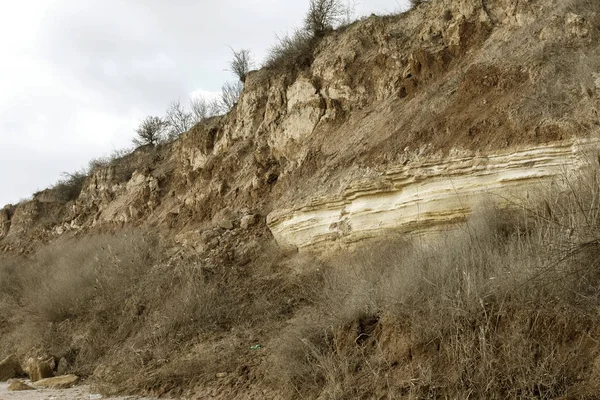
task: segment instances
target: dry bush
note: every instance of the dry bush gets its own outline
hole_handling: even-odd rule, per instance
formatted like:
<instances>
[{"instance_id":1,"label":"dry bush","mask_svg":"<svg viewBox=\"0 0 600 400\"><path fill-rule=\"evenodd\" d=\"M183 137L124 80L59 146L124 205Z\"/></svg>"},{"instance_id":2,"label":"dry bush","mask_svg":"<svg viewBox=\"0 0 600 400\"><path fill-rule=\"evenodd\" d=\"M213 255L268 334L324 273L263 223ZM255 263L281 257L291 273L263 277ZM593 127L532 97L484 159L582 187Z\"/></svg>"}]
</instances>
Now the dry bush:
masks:
<instances>
[{"instance_id":1,"label":"dry bush","mask_svg":"<svg viewBox=\"0 0 600 400\"><path fill-rule=\"evenodd\" d=\"M600 322L595 311L600 305L600 229L599 218L600 186L595 172L575 180L566 176L540 204L523 203L518 211L487 209L477 213L458 231L451 231L435 239L403 241L386 240L366 245L331 258L325 271L325 287L309 317L292 325L275 350L272 373L279 385L286 386L299 397L360 398L375 393L387 398L453 398L467 396L475 398L554 398L574 393L584 393L596 352ZM315 335L310 332L329 332L325 335Z\"/></svg>"},{"instance_id":2,"label":"dry bush","mask_svg":"<svg viewBox=\"0 0 600 400\"><path fill-rule=\"evenodd\" d=\"M345 2L341 0L310 0L309 7L304 19L304 25L301 29L297 29L291 34L286 34L282 36L276 36L276 44L269 49L264 64L267 68L279 71L296 72L310 67L314 59L314 53L319 42L328 31L345 24L350 24L354 17L356 3L352 1Z\"/></svg>"},{"instance_id":3,"label":"dry bush","mask_svg":"<svg viewBox=\"0 0 600 400\"><path fill-rule=\"evenodd\" d=\"M129 315L126 305L138 281L156 261L160 251L154 238L139 232L128 232L119 234L92 236L80 239L62 239L43 247L31 258L12 259L8 264L5 258L1 259L0 282L8 288L0 297L0 309L11 309L11 314L5 335L0 339L0 350L21 355L46 356L50 353L59 357L65 356L78 374L90 375L99 360L135 329L137 321Z\"/></svg>"},{"instance_id":4,"label":"dry bush","mask_svg":"<svg viewBox=\"0 0 600 400\"><path fill-rule=\"evenodd\" d=\"M338 24L342 21L347 14L346 6L342 0L309 0L309 8L305 16L304 25L305 29L314 37L322 36L326 32L333 29Z\"/></svg>"},{"instance_id":5,"label":"dry bush","mask_svg":"<svg viewBox=\"0 0 600 400\"><path fill-rule=\"evenodd\" d=\"M183 133L187 132L193 126L194 122L193 114L184 107L179 100L170 103L165 114L164 123L168 140L173 140Z\"/></svg>"},{"instance_id":6,"label":"dry bush","mask_svg":"<svg viewBox=\"0 0 600 400\"><path fill-rule=\"evenodd\" d=\"M41 322L59 322L86 314L94 307L94 303L110 309L118 308L133 284L156 259L155 239L145 236L138 232L130 232L117 235L103 235L74 240L60 240L40 250L30 264L22 268L22 300L26 311Z\"/></svg>"},{"instance_id":7,"label":"dry bush","mask_svg":"<svg viewBox=\"0 0 600 400\"><path fill-rule=\"evenodd\" d=\"M165 121L159 117L153 116L148 116L141 121L136 131L137 136L132 139L135 146L146 146L144 145L154 146L162 140L163 131L167 125L167 121Z\"/></svg>"},{"instance_id":8,"label":"dry bush","mask_svg":"<svg viewBox=\"0 0 600 400\"><path fill-rule=\"evenodd\" d=\"M227 82L222 85L221 92L220 103L221 111L225 113L231 111L235 107L239 100L243 91L243 83L239 82L233 83Z\"/></svg>"},{"instance_id":9,"label":"dry bush","mask_svg":"<svg viewBox=\"0 0 600 400\"><path fill-rule=\"evenodd\" d=\"M64 172L62 174L63 178L59 180L56 184L49 189L53 194L56 200L56 201L64 203L75 200L79 197L88 174L84 171L77 171L72 173Z\"/></svg>"},{"instance_id":10,"label":"dry bush","mask_svg":"<svg viewBox=\"0 0 600 400\"><path fill-rule=\"evenodd\" d=\"M0 336L8 333L13 328L14 324L13 317L18 314L19 306L19 300L20 296L23 291L22 286L22 281L19 276L21 267L23 263L22 259L12 256L0 255Z\"/></svg>"},{"instance_id":11,"label":"dry bush","mask_svg":"<svg viewBox=\"0 0 600 400\"><path fill-rule=\"evenodd\" d=\"M108 167L113 166L118 166L121 160L134 151L131 149L114 149L110 155L93 159L88 163L88 174L92 174L99 169Z\"/></svg>"},{"instance_id":12,"label":"dry bush","mask_svg":"<svg viewBox=\"0 0 600 400\"><path fill-rule=\"evenodd\" d=\"M252 63L253 64L250 50L244 49L238 51L231 49L233 55L233 59L230 63L231 72L232 72L239 78L240 82L244 83L247 75L252 67Z\"/></svg>"},{"instance_id":13,"label":"dry bush","mask_svg":"<svg viewBox=\"0 0 600 400\"><path fill-rule=\"evenodd\" d=\"M418 6L428 1L429 0L410 0L410 7L413 8Z\"/></svg>"},{"instance_id":14,"label":"dry bush","mask_svg":"<svg viewBox=\"0 0 600 400\"><path fill-rule=\"evenodd\" d=\"M191 108L195 123L200 123L205 121L210 118L219 114L221 108L218 100L210 100L203 97L196 97L191 99L190 100L190 108Z\"/></svg>"},{"instance_id":15,"label":"dry bush","mask_svg":"<svg viewBox=\"0 0 600 400\"><path fill-rule=\"evenodd\" d=\"M265 63L265 66L270 69L287 71L292 70L301 70L310 66L314 59L314 51L319 40L304 30L297 30L292 33L276 37L276 44L269 49Z\"/></svg>"}]
</instances>

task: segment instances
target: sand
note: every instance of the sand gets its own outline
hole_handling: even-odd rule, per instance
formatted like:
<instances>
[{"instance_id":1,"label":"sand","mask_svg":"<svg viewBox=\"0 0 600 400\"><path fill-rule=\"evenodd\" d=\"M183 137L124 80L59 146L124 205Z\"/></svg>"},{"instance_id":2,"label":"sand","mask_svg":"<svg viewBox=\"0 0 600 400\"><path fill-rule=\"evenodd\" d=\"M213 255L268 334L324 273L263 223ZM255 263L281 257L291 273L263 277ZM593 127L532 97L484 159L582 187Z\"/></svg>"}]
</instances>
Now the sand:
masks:
<instances>
[{"instance_id":1,"label":"sand","mask_svg":"<svg viewBox=\"0 0 600 400\"><path fill-rule=\"evenodd\" d=\"M85 385L77 386L71 389L59 390L43 389L27 391L12 392L7 390L8 383L4 382L0 382L0 400L84 400L97 400L101 399L108 400L154 400L149 398L143 398L134 396L120 397L104 397L92 391L90 387Z\"/></svg>"}]
</instances>

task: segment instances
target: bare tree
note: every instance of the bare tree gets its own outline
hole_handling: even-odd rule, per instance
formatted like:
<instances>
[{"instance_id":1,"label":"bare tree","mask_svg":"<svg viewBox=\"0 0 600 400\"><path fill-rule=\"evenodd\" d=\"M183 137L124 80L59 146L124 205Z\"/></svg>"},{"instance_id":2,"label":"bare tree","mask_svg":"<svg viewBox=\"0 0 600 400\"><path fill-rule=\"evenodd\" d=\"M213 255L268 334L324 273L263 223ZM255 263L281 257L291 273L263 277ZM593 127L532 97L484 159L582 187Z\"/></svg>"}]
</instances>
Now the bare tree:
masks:
<instances>
[{"instance_id":1,"label":"bare tree","mask_svg":"<svg viewBox=\"0 0 600 400\"><path fill-rule=\"evenodd\" d=\"M148 116L140 122L139 126L136 130L136 137L134 137L133 142L136 146L151 145L153 146L159 142L162 138L163 131L165 126L165 122L159 117L152 116Z\"/></svg>"},{"instance_id":2,"label":"bare tree","mask_svg":"<svg viewBox=\"0 0 600 400\"><path fill-rule=\"evenodd\" d=\"M231 48L233 54L233 58L230 64L231 71L238 77L241 82L245 82L246 77L253 65L251 57L251 53L249 49L244 49L237 51Z\"/></svg>"},{"instance_id":3,"label":"bare tree","mask_svg":"<svg viewBox=\"0 0 600 400\"><path fill-rule=\"evenodd\" d=\"M234 83L226 82L222 87L221 97L220 101L220 105L223 112L227 112L231 110L237 103L240 97L243 90L243 83L241 82Z\"/></svg>"},{"instance_id":4,"label":"bare tree","mask_svg":"<svg viewBox=\"0 0 600 400\"><path fill-rule=\"evenodd\" d=\"M215 99L213 100L209 100L204 97L197 97L190 99L190 106L194 119L194 123L202 122L211 117L219 114L220 110L219 100Z\"/></svg>"},{"instance_id":5,"label":"bare tree","mask_svg":"<svg viewBox=\"0 0 600 400\"><path fill-rule=\"evenodd\" d=\"M304 20L305 29L314 36L322 36L326 31L330 30L338 23L342 21L347 14L346 8L342 0L310 0L309 4L309 8Z\"/></svg>"},{"instance_id":6,"label":"bare tree","mask_svg":"<svg viewBox=\"0 0 600 400\"><path fill-rule=\"evenodd\" d=\"M341 25L346 25L350 24L354 21L356 20L356 10L358 2L357 0L347 0L345 6L344 5L343 15L340 19L340 21L339 21Z\"/></svg>"},{"instance_id":7,"label":"bare tree","mask_svg":"<svg viewBox=\"0 0 600 400\"><path fill-rule=\"evenodd\" d=\"M166 125L168 139L172 140L181 134L189 130L193 126L194 120L192 113L188 111L182 106L179 100L171 103L167 109L164 120Z\"/></svg>"}]
</instances>

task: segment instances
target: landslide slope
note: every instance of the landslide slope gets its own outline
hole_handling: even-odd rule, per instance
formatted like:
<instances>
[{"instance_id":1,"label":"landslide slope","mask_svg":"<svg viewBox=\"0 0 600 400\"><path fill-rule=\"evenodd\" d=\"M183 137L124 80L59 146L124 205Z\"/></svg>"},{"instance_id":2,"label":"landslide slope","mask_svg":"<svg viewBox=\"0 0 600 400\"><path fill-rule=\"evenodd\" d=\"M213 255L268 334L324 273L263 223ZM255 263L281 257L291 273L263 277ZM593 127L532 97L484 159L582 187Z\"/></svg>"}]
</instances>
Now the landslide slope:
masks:
<instances>
[{"instance_id":1,"label":"landslide slope","mask_svg":"<svg viewBox=\"0 0 600 400\"><path fill-rule=\"evenodd\" d=\"M552 398L573 393L592 398L598 369L598 322L595 317L597 277L580 266L597 265L597 181L579 187L569 177L595 159L600 121L600 3L590 0L432 0L399 15L369 17L326 34L294 65L274 65L248 74L242 96L231 112L198 125L171 143L143 148L89 174L77 199L64 201L54 188L35 194L32 200L0 210L1 274L0 351L19 355L67 358L74 372L91 377L108 392L184 393L202 398ZM387 243L392 233L411 232L463 221L489 196L506 201L535 192L562 177L571 194L551 199L524 225L504 215L478 217L485 227L476 235L447 239L440 247L424 249L405 241Z\"/></svg>"}]
</instances>

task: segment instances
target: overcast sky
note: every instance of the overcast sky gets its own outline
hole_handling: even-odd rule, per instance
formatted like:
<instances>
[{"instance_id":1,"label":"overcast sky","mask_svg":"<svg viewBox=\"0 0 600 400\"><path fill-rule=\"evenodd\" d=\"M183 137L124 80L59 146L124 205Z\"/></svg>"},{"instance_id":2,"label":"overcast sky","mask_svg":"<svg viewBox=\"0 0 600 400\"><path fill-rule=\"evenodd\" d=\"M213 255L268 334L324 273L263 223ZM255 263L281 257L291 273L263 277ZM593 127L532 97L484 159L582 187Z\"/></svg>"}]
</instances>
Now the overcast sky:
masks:
<instances>
[{"instance_id":1,"label":"overcast sky","mask_svg":"<svg viewBox=\"0 0 600 400\"><path fill-rule=\"evenodd\" d=\"M309 0L0 0L0 183L0 208L7 203L14 203L56 182L63 171L71 172L85 167L90 159L110 154L113 150L130 147L134 130L141 118L148 115L162 115L169 102L179 99L186 104L192 93L218 92L223 82L234 79L226 70L230 55L230 48L250 48L258 62L263 59L267 48L273 44L275 35L285 33L300 25ZM405 8L407 0L361 0L356 2L356 15L385 14Z\"/></svg>"}]
</instances>

